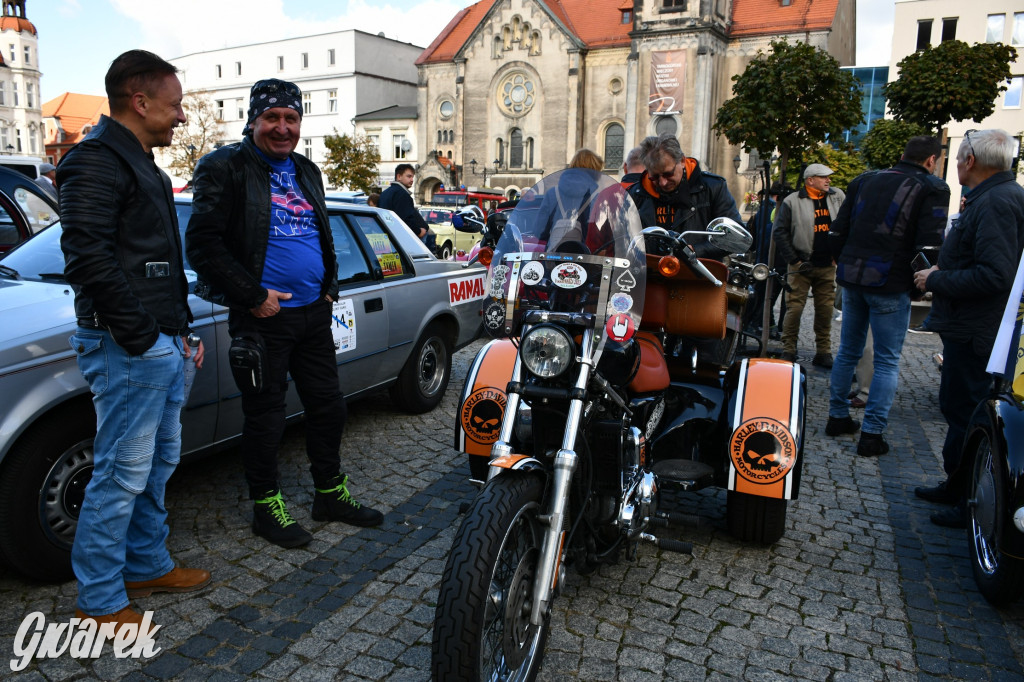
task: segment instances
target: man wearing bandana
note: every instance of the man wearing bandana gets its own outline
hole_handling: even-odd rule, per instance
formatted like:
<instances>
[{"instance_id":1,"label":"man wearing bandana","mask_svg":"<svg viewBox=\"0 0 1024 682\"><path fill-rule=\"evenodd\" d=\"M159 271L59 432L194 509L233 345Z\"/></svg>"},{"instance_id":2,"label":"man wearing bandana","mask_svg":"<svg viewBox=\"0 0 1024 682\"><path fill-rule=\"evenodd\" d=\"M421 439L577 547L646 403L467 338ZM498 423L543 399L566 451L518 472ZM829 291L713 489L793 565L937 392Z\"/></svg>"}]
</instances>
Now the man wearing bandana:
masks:
<instances>
[{"instance_id":1,"label":"man wearing bandana","mask_svg":"<svg viewBox=\"0 0 1024 682\"><path fill-rule=\"evenodd\" d=\"M325 203L320 171L311 161L294 152L300 138L302 113L301 92L295 84L271 78L254 84L242 141L216 150L202 158L195 169L193 211L186 233L186 253L200 280L196 290L207 299L229 307L230 336L255 339L265 347L268 374L261 391L241 385L244 420L241 444L246 478L254 505L253 532L282 547L305 546L313 537L290 516L279 488L277 458L284 427L288 372L294 380L306 414L306 446L315 490L311 517L318 521L341 521L360 526L380 525L384 515L356 502L347 490L348 477L341 474L339 447L347 409L339 386L331 323L332 302L338 297L337 264Z\"/></svg>"}]
</instances>

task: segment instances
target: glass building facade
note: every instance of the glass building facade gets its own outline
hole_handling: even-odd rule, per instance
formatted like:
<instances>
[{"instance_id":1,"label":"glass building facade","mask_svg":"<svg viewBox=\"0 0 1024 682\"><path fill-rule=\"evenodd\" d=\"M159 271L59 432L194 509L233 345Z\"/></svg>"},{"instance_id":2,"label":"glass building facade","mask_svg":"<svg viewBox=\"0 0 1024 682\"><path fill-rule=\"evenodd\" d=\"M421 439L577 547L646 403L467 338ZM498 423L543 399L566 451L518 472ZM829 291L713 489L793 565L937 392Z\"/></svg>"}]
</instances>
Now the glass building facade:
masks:
<instances>
[{"instance_id":1,"label":"glass building facade","mask_svg":"<svg viewBox=\"0 0 1024 682\"><path fill-rule=\"evenodd\" d=\"M885 98L882 93L882 87L888 82L888 65L877 67L844 67L843 71L850 71L860 83L862 98L862 110L864 122L858 126L843 132L842 143L851 144L857 149L860 140L871 128L874 121L884 118L886 103Z\"/></svg>"}]
</instances>

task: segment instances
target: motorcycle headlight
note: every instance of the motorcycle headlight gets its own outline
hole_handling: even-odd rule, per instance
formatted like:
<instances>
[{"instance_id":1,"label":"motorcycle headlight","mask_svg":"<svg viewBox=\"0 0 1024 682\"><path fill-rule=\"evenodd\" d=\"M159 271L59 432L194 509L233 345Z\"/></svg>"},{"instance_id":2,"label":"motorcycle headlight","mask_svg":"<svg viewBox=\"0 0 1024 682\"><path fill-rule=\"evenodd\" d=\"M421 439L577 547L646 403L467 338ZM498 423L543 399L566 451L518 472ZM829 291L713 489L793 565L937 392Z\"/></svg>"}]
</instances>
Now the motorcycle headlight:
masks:
<instances>
[{"instance_id":1,"label":"motorcycle headlight","mask_svg":"<svg viewBox=\"0 0 1024 682\"><path fill-rule=\"evenodd\" d=\"M532 327L523 337L520 344L520 356L527 370L538 378L549 379L562 375L571 365L574 357L575 344L567 332L557 327L546 325Z\"/></svg>"},{"instance_id":2,"label":"motorcycle headlight","mask_svg":"<svg viewBox=\"0 0 1024 682\"><path fill-rule=\"evenodd\" d=\"M755 280L759 281L763 281L767 279L770 273L770 271L767 265L760 263L752 267L752 275Z\"/></svg>"}]
</instances>

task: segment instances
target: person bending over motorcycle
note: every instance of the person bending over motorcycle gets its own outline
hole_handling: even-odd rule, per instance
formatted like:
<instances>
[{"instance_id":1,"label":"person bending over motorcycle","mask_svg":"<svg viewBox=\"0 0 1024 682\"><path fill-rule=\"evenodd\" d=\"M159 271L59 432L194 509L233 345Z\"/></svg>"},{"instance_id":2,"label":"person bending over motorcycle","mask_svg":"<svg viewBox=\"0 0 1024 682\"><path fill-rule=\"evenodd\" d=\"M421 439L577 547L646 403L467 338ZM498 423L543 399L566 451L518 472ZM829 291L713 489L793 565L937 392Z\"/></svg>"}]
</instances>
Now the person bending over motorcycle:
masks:
<instances>
[{"instance_id":1,"label":"person bending over motorcycle","mask_svg":"<svg viewBox=\"0 0 1024 682\"><path fill-rule=\"evenodd\" d=\"M727 217L743 224L735 202L729 192L724 178L702 170L697 160L685 156L676 138L669 134L646 137L640 144L643 163L646 169L639 181L630 187L629 193L637 207L644 227L659 226L676 232L704 230L714 218Z\"/></svg>"}]
</instances>

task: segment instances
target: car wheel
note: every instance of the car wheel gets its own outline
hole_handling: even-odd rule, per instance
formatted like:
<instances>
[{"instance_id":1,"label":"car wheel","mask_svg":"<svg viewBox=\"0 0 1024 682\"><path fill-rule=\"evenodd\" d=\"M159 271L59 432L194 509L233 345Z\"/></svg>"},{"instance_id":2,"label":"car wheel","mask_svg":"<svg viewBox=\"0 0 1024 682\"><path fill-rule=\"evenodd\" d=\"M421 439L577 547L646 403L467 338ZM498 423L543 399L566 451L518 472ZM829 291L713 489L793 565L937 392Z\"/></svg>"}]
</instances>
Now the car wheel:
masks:
<instances>
[{"instance_id":1,"label":"car wheel","mask_svg":"<svg viewBox=\"0 0 1024 682\"><path fill-rule=\"evenodd\" d=\"M453 252L453 247L452 243L446 241L440 249L439 254L440 259L444 260L448 260L452 258Z\"/></svg>"},{"instance_id":2,"label":"car wheel","mask_svg":"<svg viewBox=\"0 0 1024 682\"><path fill-rule=\"evenodd\" d=\"M996 460L989 438L985 436L979 440L975 449L971 480L968 530L969 550L974 576L980 592L989 602L998 607L1006 606L1018 600L1024 592L1024 561L1004 554L1001 549L1006 531L1008 482L1000 465Z\"/></svg>"},{"instance_id":3,"label":"car wheel","mask_svg":"<svg viewBox=\"0 0 1024 682\"><path fill-rule=\"evenodd\" d=\"M428 326L417 342L412 353L399 375L397 382L391 389L392 399L403 409L411 413L418 414L432 410L438 405L446 389L450 379L452 358L451 345L440 324L435 323Z\"/></svg>"},{"instance_id":4,"label":"car wheel","mask_svg":"<svg viewBox=\"0 0 1024 682\"><path fill-rule=\"evenodd\" d=\"M93 442L95 435L95 417L91 410L81 409L74 412L62 414L59 419L46 419L33 426L8 453L0 477L0 550L8 564L28 577L48 581L63 581L73 578L70 555L84 494L93 472Z\"/></svg>"}]
</instances>

